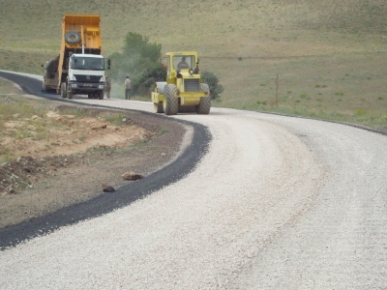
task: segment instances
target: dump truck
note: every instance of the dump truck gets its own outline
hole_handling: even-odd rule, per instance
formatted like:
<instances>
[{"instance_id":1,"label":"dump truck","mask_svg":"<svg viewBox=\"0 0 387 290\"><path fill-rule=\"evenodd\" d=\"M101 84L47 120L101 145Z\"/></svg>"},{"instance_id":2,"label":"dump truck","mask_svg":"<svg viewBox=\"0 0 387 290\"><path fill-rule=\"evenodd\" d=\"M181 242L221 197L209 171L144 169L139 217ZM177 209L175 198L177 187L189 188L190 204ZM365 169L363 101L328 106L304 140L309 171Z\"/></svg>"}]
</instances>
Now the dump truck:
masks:
<instances>
[{"instance_id":1,"label":"dump truck","mask_svg":"<svg viewBox=\"0 0 387 290\"><path fill-rule=\"evenodd\" d=\"M170 52L166 53L166 59L167 75L166 82L156 82L154 91L151 94L151 98L154 105L154 111L157 113L164 113L167 115L175 115L180 112L184 112L195 111L199 114L209 114L211 106L211 98L208 84L204 83L199 73L199 64L198 53L194 51L186 51L184 52Z\"/></svg>"},{"instance_id":2,"label":"dump truck","mask_svg":"<svg viewBox=\"0 0 387 290\"><path fill-rule=\"evenodd\" d=\"M102 51L100 23L100 15L76 14L65 14L63 18L62 25L61 46L59 54L56 58L46 62L44 66L44 73L42 87L43 91L48 91L53 90L63 98L67 98L72 99L74 94L79 94L88 95L88 98L94 98L103 99L104 95L105 81L105 69L110 69L110 60L106 59L101 55Z\"/></svg>"}]
</instances>

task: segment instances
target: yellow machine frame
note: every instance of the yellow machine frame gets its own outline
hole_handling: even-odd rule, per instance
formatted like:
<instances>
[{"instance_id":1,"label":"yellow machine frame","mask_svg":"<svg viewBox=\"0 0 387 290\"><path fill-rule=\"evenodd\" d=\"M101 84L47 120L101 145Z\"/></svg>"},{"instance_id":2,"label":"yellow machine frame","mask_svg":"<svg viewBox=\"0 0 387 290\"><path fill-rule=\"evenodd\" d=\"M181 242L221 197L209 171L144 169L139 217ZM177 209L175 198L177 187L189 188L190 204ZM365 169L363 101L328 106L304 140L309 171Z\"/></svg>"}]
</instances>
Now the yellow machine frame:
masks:
<instances>
[{"instance_id":1,"label":"yellow machine frame","mask_svg":"<svg viewBox=\"0 0 387 290\"><path fill-rule=\"evenodd\" d=\"M176 86L176 90L174 93L175 98L177 98L178 106L178 111L184 111L184 107L191 107L200 106L202 97L210 99L208 88L203 90L202 86L203 86L198 66L198 53L195 51L185 51L183 52L170 52L166 53L167 75L166 83L162 82L156 83L155 91L150 95L155 106L155 111L159 113L163 111L167 114L170 114L164 109L167 107L168 97L168 93L165 88L168 84ZM178 69L176 62L184 57L189 58L189 67ZM204 110L197 110L198 113L207 114L209 113L209 108ZM197 84L196 89L192 88L192 84ZM206 100L206 107L209 107L208 100ZM171 114L175 113L173 109Z\"/></svg>"}]
</instances>

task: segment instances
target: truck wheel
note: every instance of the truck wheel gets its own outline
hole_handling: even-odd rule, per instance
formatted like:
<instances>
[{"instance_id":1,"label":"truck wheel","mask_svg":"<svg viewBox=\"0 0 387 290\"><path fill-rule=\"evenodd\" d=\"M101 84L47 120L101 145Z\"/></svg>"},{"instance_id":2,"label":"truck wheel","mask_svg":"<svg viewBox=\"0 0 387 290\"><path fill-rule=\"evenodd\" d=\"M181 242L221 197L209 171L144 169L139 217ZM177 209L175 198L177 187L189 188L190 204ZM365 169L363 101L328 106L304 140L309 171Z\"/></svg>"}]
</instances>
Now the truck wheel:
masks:
<instances>
[{"instance_id":1,"label":"truck wheel","mask_svg":"<svg viewBox=\"0 0 387 290\"><path fill-rule=\"evenodd\" d=\"M73 97L73 93L71 92L67 92L67 97L68 99L72 99Z\"/></svg>"},{"instance_id":2,"label":"truck wheel","mask_svg":"<svg viewBox=\"0 0 387 290\"><path fill-rule=\"evenodd\" d=\"M67 88L66 83L62 83L61 88L61 96L62 98L66 98L67 96Z\"/></svg>"},{"instance_id":3,"label":"truck wheel","mask_svg":"<svg viewBox=\"0 0 387 290\"><path fill-rule=\"evenodd\" d=\"M178 111L178 99L176 96L177 89L175 85L171 84L167 84L165 89L166 95L166 99L163 103L164 109L164 113L167 115L176 115Z\"/></svg>"},{"instance_id":4,"label":"truck wheel","mask_svg":"<svg viewBox=\"0 0 387 290\"><path fill-rule=\"evenodd\" d=\"M81 38L80 34L76 31L68 31L65 35L65 39L67 43L72 44L76 44L80 42L81 40Z\"/></svg>"},{"instance_id":5,"label":"truck wheel","mask_svg":"<svg viewBox=\"0 0 387 290\"><path fill-rule=\"evenodd\" d=\"M200 98L200 102L199 103L196 107L196 110L197 114L209 114L211 107L211 97L209 93L209 87L207 84L203 83L201 83L200 86L202 91L204 92L208 92L208 94L207 95Z\"/></svg>"},{"instance_id":6,"label":"truck wheel","mask_svg":"<svg viewBox=\"0 0 387 290\"><path fill-rule=\"evenodd\" d=\"M97 93L98 98L102 100L104 97L104 92L102 91Z\"/></svg>"},{"instance_id":7,"label":"truck wheel","mask_svg":"<svg viewBox=\"0 0 387 290\"><path fill-rule=\"evenodd\" d=\"M157 113L162 113L164 112L163 103L161 102L157 103L154 103L154 112Z\"/></svg>"}]
</instances>

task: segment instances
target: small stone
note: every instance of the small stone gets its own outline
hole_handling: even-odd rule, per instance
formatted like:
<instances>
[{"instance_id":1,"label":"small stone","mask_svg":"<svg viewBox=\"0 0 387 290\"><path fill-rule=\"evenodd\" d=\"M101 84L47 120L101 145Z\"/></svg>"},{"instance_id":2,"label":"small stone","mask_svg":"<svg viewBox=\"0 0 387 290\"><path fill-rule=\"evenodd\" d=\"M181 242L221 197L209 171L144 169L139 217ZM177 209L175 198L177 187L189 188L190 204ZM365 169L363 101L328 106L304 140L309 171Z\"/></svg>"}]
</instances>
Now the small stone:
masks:
<instances>
[{"instance_id":1,"label":"small stone","mask_svg":"<svg viewBox=\"0 0 387 290\"><path fill-rule=\"evenodd\" d=\"M7 189L7 192L10 194L16 194L17 193L15 189L11 186Z\"/></svg>"},{"instance_id":2,"label":"small stone","mask_svg":"<svg viewBox=\"0 0 387 290\"><path fill-rule=\"evenodd\" d=\"M38 129L36 127L32 125L28 125L27 128L27 130L31 131L35 131Z\"/></svg>"},{"instance_id":3,"label":"small stone","mask_svg":"<svg viewBox=\"0 0 387 290\"><path fill-rule=\"evenodd\" d=\"M93 130L97 130L106 129L107 128L107 124L103 124L99 125L94 125L90 128Z\"/></svg>"},{"instance_id":4,"label":"small stone","mask_svg":"<svg viewBox=\"0 0 387 290\"><path fill-rule=\"evenodd\" d=\"M115 192L115 189L111 186L106 184L102 184L102 188L103 192Z\"/></svg>"},{"instance_id":5,"label":"small stone","mask_svg":"<svg viewBox=\"0 0 387 290\"><path fill-rule=\"evenodd\" d=\"M143 175L132 172L127 172L121 175L122 179L127 180L138 180L143 178L144 177Z\"/></svg>"},{"instance_id":6,"label":"small stone","mask_svg":"<svg viewBox=\"0 0 387 290\"><path fill-rule=\"evenodd\" d=\"M56 118L60 117L60 115L52 111L49 111L46 115L47 117L52 118Z\"/></svg>"}]
</instances>

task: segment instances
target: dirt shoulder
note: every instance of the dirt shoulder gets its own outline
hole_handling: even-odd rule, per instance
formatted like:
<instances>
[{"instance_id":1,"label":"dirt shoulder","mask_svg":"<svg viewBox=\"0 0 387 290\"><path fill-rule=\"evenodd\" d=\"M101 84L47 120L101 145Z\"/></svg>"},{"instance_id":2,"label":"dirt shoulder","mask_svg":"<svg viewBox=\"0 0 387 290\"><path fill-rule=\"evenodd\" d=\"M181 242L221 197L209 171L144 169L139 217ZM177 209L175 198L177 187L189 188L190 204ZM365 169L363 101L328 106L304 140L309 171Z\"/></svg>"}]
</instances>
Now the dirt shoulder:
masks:
<instances>
[{"instance_id":1,"label":"dirt shoulder","mask_svg":"<svg viewBox=\"0 0 387 290\"><path fill-rule=\"evenodd\" d=\"M6 120L1 120L0 153L10 159L0 165L0 228L8 226L55 211L63 207L90 199L103 193L103 184L118 188L135 181L123 180L122 175L127 172L134 172L145 176L163 167L177 155L183 141L186 130L182 125L169 119L131 111L117 111L64 105L60 102L44 101L50 103L43 113L37 108L38 114L25 113L26 117L17 112ZM19 91L9 93L9 86L6 94L0 94L2 105L11 99L20 105L41 106L41 101L30 98ZM45 130L40 127L50 128Z\"/></svg>"}]
</instances>

